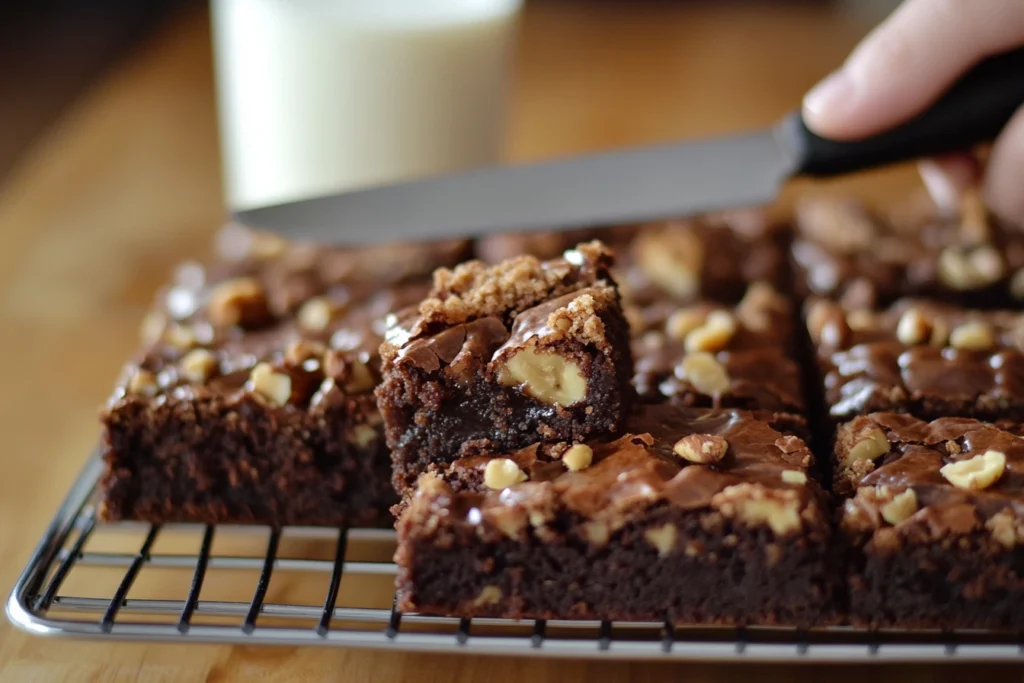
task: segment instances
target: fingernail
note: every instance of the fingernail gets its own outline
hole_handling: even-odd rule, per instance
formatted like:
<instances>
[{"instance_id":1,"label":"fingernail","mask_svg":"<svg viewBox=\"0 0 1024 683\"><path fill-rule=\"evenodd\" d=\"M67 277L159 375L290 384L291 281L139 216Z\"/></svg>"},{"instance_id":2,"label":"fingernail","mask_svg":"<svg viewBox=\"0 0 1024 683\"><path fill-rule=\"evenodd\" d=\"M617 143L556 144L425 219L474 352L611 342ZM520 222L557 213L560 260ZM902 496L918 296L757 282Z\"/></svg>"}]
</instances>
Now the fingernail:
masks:
<instances>
[{"instance_id":1,"label":"fingernail","mask_svg":"<svg viewBox=\"0 0 1024 683\"><path fill-rule=\"evenodd\" d=\"M855 87L852 79L844 69L832 73L811 89L804 98L803 104L804 114L809 123L816 123L834 115L848 105L852 98Z\"/></svg>"}]
</instances>

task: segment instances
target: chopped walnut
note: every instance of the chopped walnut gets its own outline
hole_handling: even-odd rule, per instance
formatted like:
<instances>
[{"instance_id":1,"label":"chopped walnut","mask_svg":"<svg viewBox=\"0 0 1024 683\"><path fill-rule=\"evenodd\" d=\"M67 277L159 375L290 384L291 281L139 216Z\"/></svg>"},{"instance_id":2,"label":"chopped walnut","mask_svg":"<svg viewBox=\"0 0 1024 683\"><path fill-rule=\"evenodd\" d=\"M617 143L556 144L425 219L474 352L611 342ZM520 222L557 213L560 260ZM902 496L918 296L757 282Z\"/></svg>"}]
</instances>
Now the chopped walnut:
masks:
<instances>
[{"instance_id":1,"label":"chopped walnut","mask_svg":"<svg viewBox=\"0 0 1024 683\"><path fill-rule=\"evenodd\" d=\"M911 517L918 509L918 501L915 493L913 489L908 489L893 496L891 500L880 508L880 514L885 521L892 525L896 525Z\"/></svg>"},{"instance_id":2,"label":"chopped walnut","mask_svg":"<svg viewBox=\"0 0 1024 683\"><path fill-rule=\"evenodd\" d=\"M1021 524L1011 508L1005 508L987 520L985 526L995 541L1009 549L1013 548L1023 539Z\"/></svg>"},{"instance_id":3,"label":"chopped walnut","mask_svg":"<svg viewBox=\"0 0 1024 683\"><path fill-rule=\"evenodd\" d=\"M903 314L898 322L896 334L900 343L907 345L915 345L923 343L929 340L932 332L931 325L928 319L916 308L909 308Z\"/></svg>"},{"instance_id":4,"label":"chopped walnut","mask_svg":"<svg viewBox=\"0 0 1024 683\"><path fill-rule=\"evenodd\" d=\"M590 466L593 460L593 450L588 446L584 444L577 444L570 447L562 456L562 461L569 470L575 472L583 470Z\"/></svg>"},{"instance_id":5,"label":"chopped walnut","mask_svg":"<svg viewBox=\"0 0 1024 683\"><path fill-rule=\"evenodd\" d=\"M303 303L298 310L297 319L300 326L305 330L311 332L325 332L329 326L334 312L330 299L321 296L311 298Z\"/></svg>"},{"instance_id":6,"label":"chopped walnut","mask_svg":"<svg viewBox=\"0 0 1024 683\"><path fill-rule=\"evenodd\" d=\"M539 401L550 405L571 406L580 402L586 397L587 383L583 373L577 364L556 353L540 353L533 347L524 347L506 360L498 372L499 380L507 386L520 386L523 392Z\"/></svg>"},{"instance_id":7,"label":"chopped walnut","mask_svg":"<svg viewBox=\"0 0 1024 683\"><path fill-rule=\"evenodd\" d=\"M167 343L180 350L186 350L195 346L198 342L196 335L192 328L184 325L175 323L167 327L164 333L164 338Z\"/></svg>"},{"instance_id":8,"label":"chopped walnut","mask_svg":"<svg viewBox=\"0 0 1024 683\"><path fill-rule=\"evenodd\" d=\"M731 380L724 366L709 352L695 352L685 355L678 368L677 373L682 380L690 382L697 391L710 396L717 396L728 391L731 385Z\"/></svg>"},{"instance_id":9,"label":"chopped walnut","mask_svg":"<svg viewBox=\"0 0 1024 683\"><path fill-rule=\"evenodd\" d=\"M673 451L682 458L690 462L707 465L713 464L722 460L728 451L728 442L720 436L708 434L691 434L680 439L673 445Z\"/></svg>"},{"instance_id":10,"label":"chopped walnut","mask_svg":"<svg viewBox=\"0 0 1024 683\"><path fill-rule=\"evenodd\" d=\"M374 377L367 364L358 359L354 359L348 364L349 371L349 375L344 385L345 390L350 394L361 393L372 390L376 384Z\"/></svg>"},{"instance_id":11,"label":"chopped walnut","mask_svg":"<svg viewBox=\"0 0 1024 683\"><path fill-rule=\"evenodd\" d=\"M695 352L699 351L712 352L722 350L729 342L736 333L736 324L732 315L726 311L717 310L709 313L704 324L688 333L685 338L685 347L688 352Z\"/></svg>"},{"instance_id":12,"label":"chopped walnut","mask_svg":"<svg viewBox=\"0 0 1024 683\"><path fill-rule=\"evenodd\" d=\"M700 308L694 307L677 310L673 312L667 319L665 329L666 333L672 338L678 341L684 341L689 333L703 326L707 317L706 311Z\"/></svg>"},{"instance_id":13,"label":"chopped walnut","mask_svg":"<svg viewBox=\"0 0 1024 683\"><path fill-rule=\"evenodd\" d=\"M961 291L977 289L990 285L1002 278L1005 273L1005 264L999 252L990 243L968 249L956 246L948 247L940 253L938 264L939 279L950 288Z\"/></svg>"},{"instance_id":14,"label":"chopped walnut","mask_svg":"<svg viewBox=\"0 0 1024 683\"><path fill-rule=\"evenodd\" d=\"M869 422L866 426L855 432L847 439L843 439L842 443L846 446L846 450L841 460L841 465L848 468L858 461L874 461L889 452L890 444L886 435L880 428Z\"/></svg>"},{"instance_id":15,"label":"chopped walnut","mask_svg":"<svg viewBox=\"0 0 1024 683\"><path fill-rule=\"evenodd\" d=\"M270 315L266 293L261 283L254 278L244 277L226 281L216 286L211 292L207 307L207 311L210 321L220 327L240 326L244 328L254 328L266 323Z\"/></svg>"},{"instance_id":16,"label":"chopped walnut","mask_svg":"<svg viewBox=\"0 0 1024 683\"><path fill-rule=\"evenodd\" d=\"M292 385L291 378L288 374L275 371L273 367L267 363L258 363L251 372L249 383L251 390L265 399L273 405L279 407L285 406L288 402L291 395Z\"/></svg>"},{"instance_id":17,"label":"chopped walnut","mask_svg":"<svg viewBox=\"0 0 1024 683\"><path fill-rule=\"evenodd\" d=\"M781 475L782 482L800 485L806 484L808 480L806 475L804 472L797 470L784 470Z\"/></svg>"},{"instance_id":18,"label":"chopped walnut","mask_svg":"<svg viewBox=\"0 0 1024 683\"><path fill-rule=\"evenodd\" d=\"M766 524L779 536L799 528L802 524L799 509L799 499L796 490L770 490L760 485L749 483L742 483L727 487L712 498L712 505L727 517L736 517L749 525Z\"/></svg>"},{"instance_id":19,"label":"chopped walnut","mask_svg":"<svg viewBox=\"0 0 1024 683\"><path fill-rule=\"evenodd\" d=\"M980 321L969 321L952 330L949 341L951 346L960 350L967 350L982 351L990 349L995 344L995 336L991 326L987 323Z\"/></svg>"},{"instance_id":20,"label":"chopped walnut","mask_svg":"<svg viewBox=\"0 0 1024 683\"><path fill-rule=\"evenodd\" d=\"M214 353L206 349L194 349L186 354L180 361L180 366L182 374L189 382L196 383L201 383L206 381L217 371L219 364L217 358Z\"/></svg>"},{"instance_id":21,"label":"chopped walnut","mask_svg":"<svg viewBox=\"0 0 1024 683\"><path fill-rule=\"evenodd\" d=\"M159 387L156 376L150 371L143 369L138 369L130 378L126 386L127 393L138 396L151 397L155 396L158 392Z\"/></svg>"},{"instance_id":22,"label":"chopped walnut","mask_svg":"<svg viewBox=\"0 0 1024 683\"><path fill-rule=\"evenodd\" d=\"M940 469L940 473L945 479L958 488L969 490L982 490L994 484L1002 475L1005 469L1006 457L1002 451L988 450L984 454L980 454L968 459L946 464Z\"/></svg>"},{"instance_id":23,"label":"chopped walnut","mask_svg":"<svg viewBox=\"0 0 1024 683\"><path fill-rule=\"evenodd\" d=\"M662 230L644 230L639 233L634 242L634 248L638 264L646 275L656 284L679 299L691 299L699 293L704 256L704 245L699 236L692 230L675 226Z\"/></svg>"},{"instance_id":24,"label":"chopped walnut","mask_svg":"<svg viewBox=\"0 0 1024 683\"><path fill-rule=\"evenodd\" d=\"M645 540L658 550L659 557L664 557L670 554L674 550L678 536L678 528L673 524L667 524L663 526L651 528L645 531L643 535Z\"/></svg>"},{"instance_id":25,"label":"chopped walnut","mask_svg":"<svg viewBox=\"0 0 1024 683\"><path fill-rule=\"evenodd\" d=\"M474 599L472 603L474 607L479 607L497 604L504 598L502 590L498 586L488 585L481 590L478 596Z\"/></svg>"},{"instance_id":26,"label":"chopped walnut","mask_svg":"<svg viewBox=\"0 0 1024 683\"><path fill-rule=\"evenodd\" d=\"M495 458L488 462L484 470L484 485L495 490L501 490L522 482L527 479L526 473L522 471L514 461L508 458Z\"/></svg>"}]
</instances>

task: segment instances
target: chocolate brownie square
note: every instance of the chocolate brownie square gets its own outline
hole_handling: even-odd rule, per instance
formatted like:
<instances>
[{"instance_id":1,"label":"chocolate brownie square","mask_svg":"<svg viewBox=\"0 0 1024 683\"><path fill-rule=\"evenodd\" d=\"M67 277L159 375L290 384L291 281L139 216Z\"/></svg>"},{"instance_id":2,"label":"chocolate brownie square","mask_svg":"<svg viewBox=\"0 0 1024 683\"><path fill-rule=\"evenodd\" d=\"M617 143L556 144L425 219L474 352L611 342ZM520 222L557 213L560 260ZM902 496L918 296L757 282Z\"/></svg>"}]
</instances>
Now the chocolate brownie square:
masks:
<instances>
[{"instance_id":1,"label":"chocolate brownie square","mask_svg":"<svg viewBox=\"0 0 1024 683\"><path fill-rule=\"evenodd\" d=\"M813 456L800 438L777 431L770 420L739 411L712 411L649 404L632 416L623 436L598 438L583 444L535 444L501 457L476 456L458 461L445 472L425 475L398 521L398 605L402 610L470 617L637 620L695 624L782 625L813 626L836 618L837 574L831 561L829 511L821 488L807 475Z\"/></svg>"},{"instance_id":2,"label":"chocolate brownie square","mask_svg":"<svg viewBox=\"0 0 1024 683\"><path fill-rule=\"evenodd\" d=\"M825 396L832 418L842 419L877 411L909 412L927 420L950 415L990 420L1024 418L1024 314L1012 311L977 311L923 300L903 299L883 310L848 309L827 300L812 300L807 303L807 320L810 336L816 347L823 379Z\"/></svg>"},{"instance_id":3,"label":"chocolate brownie square","mask_svg":"<svg viewBox=\"0 0 1024 683\"><path fill-rule=\"evenodd\" d=\"M818 296L836 300L851 308L881 308L903 297L920 297L982 308L1014 307L1024 301L1024 234L990 217L976 193L966 193L958 212L942 212L928 201L913 198L885 213L873 211L858 201L844 199L808 198L796 206L796 235L792 248L798 296Z\"/></svg>"},{"instance_id":4,"label":"chocolate brownie square","mask_svg":"<svg viewBox=\"0 0 1024 683\"><path fill-rule=\"evenodd\" d=\"M627 324L609 270L613 258L603 245L594 241L566 252L565 257L545 262L526 255L488 267L479 260L436 272L433 291L419 306L392 320L381 349L383 381L376 392L394 465L394 483L400 493L414 484L419 474L473 452L516 449L538 440L579 441L591 435L614 432L622 426L633 396Z\"/></svg>"},{"instance_id":5,"label":"chocolate brownie square","mask_svg":"<svg viewBox=\"0 0 1024 683\"><path fill-rule=\"evenodd\" d=\"M667 400L689 406L761 409L779 412L801 413L804 407L800 368L791 357L795 319L791 302L766 282L756 282L750 286L741 301L733 307L706 301L685 305L666 298L643 306L627 306L626 312L634 335L633 348L636 369L634 381L641 401L656 402Z\"/></svg>"},{"instance_id":6,"label":"chocolate brownie square","mask_svg":"<svg viewBox=\"0 0 1024 683\"><path fill-rule=\"evenodd\" d=\"M965 418L941 418L929 423L905 414L877 413L859 417L839 427L835 451L836 491L846 497L839 514L840 535L846 547L851 621L860 626L909 628L1021 630L1024 619L1024 440L1007 429Z\"/></svg>"},{"instance_id":7,"label":"chocolate brownie square","mask_svg":"<svg viewBox=\"0 0 1024 683\"><path fill-rule=\"evenodd\" d=\"M390 466L373 391L379 377L379 348L385 315L422 298L430 286L419 272L429 263L433 268L460 259L465 247L403 247L403 257L418 265L391 271L374 286L374 267L363 262L382 250L361 251L361 259L346 250L288 244L278 238L231 227L220 236L221 256L213 265L184 264L143 324L143 351L126 369L102 417L103 455L107 469L102 481L101 517L110 520L298 525L389 524L394 495L390 485Z\"/></svg>"}]
</instances>

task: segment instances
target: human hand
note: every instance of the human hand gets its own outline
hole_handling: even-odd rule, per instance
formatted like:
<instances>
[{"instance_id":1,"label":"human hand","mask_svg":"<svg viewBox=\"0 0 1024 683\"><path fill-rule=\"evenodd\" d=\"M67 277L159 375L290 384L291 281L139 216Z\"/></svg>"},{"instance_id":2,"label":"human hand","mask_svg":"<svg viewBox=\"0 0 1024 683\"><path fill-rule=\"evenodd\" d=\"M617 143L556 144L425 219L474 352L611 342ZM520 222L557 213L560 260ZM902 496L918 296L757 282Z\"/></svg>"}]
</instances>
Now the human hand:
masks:
<instances>
[{"instance_id":1,"label":"human hand","mask_svg":"<svg viewBox=\"0 0 1024 683\"><path fill-rule=\"evenodd\" d=\"M840 140L851 140L874 135L908 120L925 109L973 65L987 57L1024 45L1024 0L906 0L891 16L870 34L851 54L843 66L812 89L804 99L803 113L806 124L819 135ZM1003 218L1024 226L1024 106L1012 118L994 145L984 173L973 156L966 153L921 162L920 168L924 182L938 203L953 204L963 187L982 181L984 195L991 209Z\"/></svg>"}]
</instances>

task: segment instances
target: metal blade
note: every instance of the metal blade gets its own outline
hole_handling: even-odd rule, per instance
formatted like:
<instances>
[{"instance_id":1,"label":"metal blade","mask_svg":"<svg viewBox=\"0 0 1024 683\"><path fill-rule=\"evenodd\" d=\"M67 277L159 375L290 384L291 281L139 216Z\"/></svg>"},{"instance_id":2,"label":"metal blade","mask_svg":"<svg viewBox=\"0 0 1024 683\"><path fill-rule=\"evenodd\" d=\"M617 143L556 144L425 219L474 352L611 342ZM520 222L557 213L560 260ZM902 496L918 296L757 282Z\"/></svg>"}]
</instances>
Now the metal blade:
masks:
<instances>
[{"instance_id":1,"label":"metal blade","mask_svg":"<svg viewBox=\"0 0 1024 683\"><path fill-rule=\"evenodd\" d=\"M691 215L707 211L758 205L772 201L796 164L776 141L770 129L752 134L615 152L538 164L501 167L339 194L239 212L234 218L247 225L271 230L293 239L357 245L486 235L493 232L595 226Z\"/></svg>"}]
</instances>

